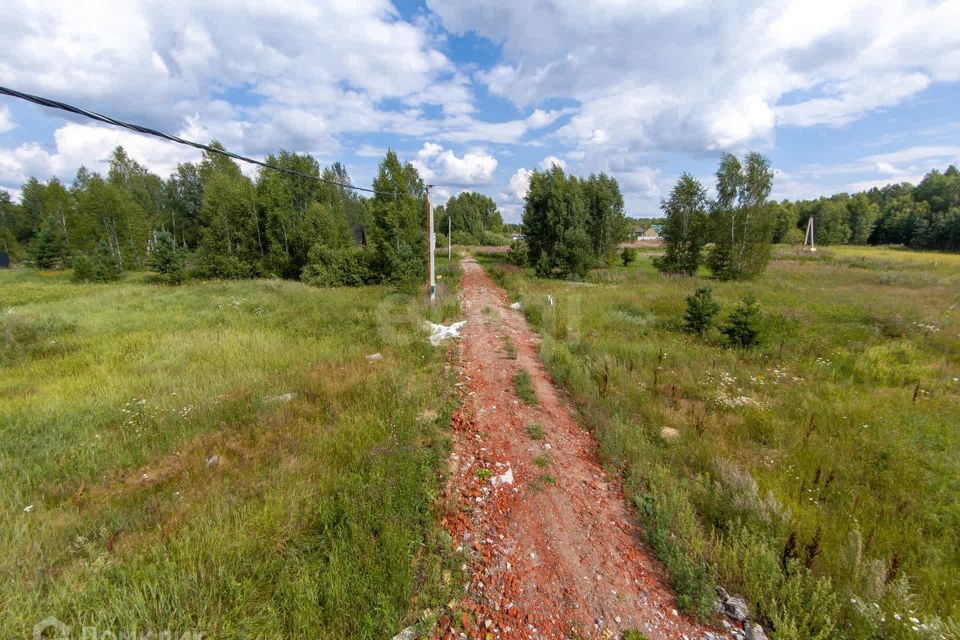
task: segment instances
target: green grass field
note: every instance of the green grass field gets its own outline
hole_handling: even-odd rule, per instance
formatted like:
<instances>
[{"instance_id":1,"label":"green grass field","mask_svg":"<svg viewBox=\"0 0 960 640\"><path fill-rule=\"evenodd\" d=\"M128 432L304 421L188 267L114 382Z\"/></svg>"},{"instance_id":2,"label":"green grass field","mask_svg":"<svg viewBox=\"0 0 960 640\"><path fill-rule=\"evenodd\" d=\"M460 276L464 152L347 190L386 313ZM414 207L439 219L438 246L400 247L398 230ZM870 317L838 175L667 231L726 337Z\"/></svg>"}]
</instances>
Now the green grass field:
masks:
<instances>
[{"instance_id":1,"label":"green grass field","mask_svg":"<svg viewBox=\"0 0 960 640\"><path fill-rule=\"evenodd\" d=\"M826 248L812 256L779 246L767 272L755 282L723 283L702 276L690 279L661 277L651 266L652 251L642 251L635 265L593 271L585 283L539 280L504 263L502 256L480 256L488 269L523 305L526 315L544 337L541 352L556 380L566 388L600 441L605 463L622 471L652 546L669 570L683 608L706 616L712 607L714 583L747 596L776 639L957 637L960 614L960 256L862 247ZM746 351L728 348L716 329L699 339L680 330L686 297L703 284L712 285L723 319L742 296L754 292L764 313L762 346ZM679 431L679 437L661 433L666 426Z\"/></svg>"},{"instance_id":2,"label":"green grass field","mask_svg":"<svg viewBox=\"0 0 960 640\"><path fill-rule=\"evenodd\" d=\"M441 263L441 302L429 310L416 298L385 287L322 290L287 281L202 282L176 287L151 284L135 273L116 285L75 285L64 272L0 271L0 548L0 638L28 637L35 622L52 615L75 628L90 626L104 632L200 633L216 638L388 638L431 608L448 601L453 590L446 541L433 511L448 443L447 427L455 399L443 349L431 347L421 332L423 318L447 322L455 317L457 268ZM365 355L381 352L384 360L368 364Z\"/></svg>"}]
</instances>

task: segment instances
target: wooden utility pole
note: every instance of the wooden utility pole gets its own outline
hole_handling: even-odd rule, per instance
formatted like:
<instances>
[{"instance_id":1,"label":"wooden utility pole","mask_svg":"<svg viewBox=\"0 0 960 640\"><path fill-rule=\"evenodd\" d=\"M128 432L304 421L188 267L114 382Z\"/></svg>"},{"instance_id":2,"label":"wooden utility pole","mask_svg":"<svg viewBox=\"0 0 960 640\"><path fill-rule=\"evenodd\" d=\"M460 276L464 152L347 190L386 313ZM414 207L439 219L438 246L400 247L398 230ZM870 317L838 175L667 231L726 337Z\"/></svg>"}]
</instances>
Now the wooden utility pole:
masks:
<instances>
[{"instance_id":1,"label":"wooden utility pole","mask_svg":"<svg viewBox=\"0 0 960 640\"><path fill-rule=\"evenodd\" d=\"M429 299L431 303L435 300L435 255L435 238L433 218L433 213L429 201L429 193L431 185L427 185L425 194L427 233L428 255L428 283Z\"/></svg>"}]
</instances>

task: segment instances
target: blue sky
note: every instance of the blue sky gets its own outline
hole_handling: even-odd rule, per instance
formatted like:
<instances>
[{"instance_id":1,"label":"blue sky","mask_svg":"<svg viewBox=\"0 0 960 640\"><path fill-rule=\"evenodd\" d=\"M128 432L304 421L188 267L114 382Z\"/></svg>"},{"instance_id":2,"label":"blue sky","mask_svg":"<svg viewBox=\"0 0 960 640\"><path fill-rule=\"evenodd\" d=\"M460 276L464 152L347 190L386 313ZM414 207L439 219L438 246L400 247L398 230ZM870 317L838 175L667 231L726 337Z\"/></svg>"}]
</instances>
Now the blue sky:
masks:
<instances>
[{"instance_id":1,"label":"blue sky","mask_svg":"<svg viewBox=\"0 0 960 640\"><path fill-rule=\"evenodd\" d=\"M915 181L929 170L960 162L960 2L809 0L701 0L486 2L354 0L339 2L227 2L32 3L15 0L0 20L0 84L51 97L203 141L216 137L230 149L260 158L281 148L314 154L323 165L342 160L356 183L367 187L386 148L393 147L435 184L438 202L462 190L478 190L494 197L508 220L518 221L530 171L557 162L576 174L606 171L619 179L631 216L652 216L680 173L686 170L709 184L720 153L758 150L768 155L776 171L775 197L810 197L905 180ZM15 193L28 176L71 180L79 165L101 170L112 147L122 143L133 157L165 177L178 162L198 159L195 151L76 119L0 97L0 186Z\"/></svg>"}]
</instances>

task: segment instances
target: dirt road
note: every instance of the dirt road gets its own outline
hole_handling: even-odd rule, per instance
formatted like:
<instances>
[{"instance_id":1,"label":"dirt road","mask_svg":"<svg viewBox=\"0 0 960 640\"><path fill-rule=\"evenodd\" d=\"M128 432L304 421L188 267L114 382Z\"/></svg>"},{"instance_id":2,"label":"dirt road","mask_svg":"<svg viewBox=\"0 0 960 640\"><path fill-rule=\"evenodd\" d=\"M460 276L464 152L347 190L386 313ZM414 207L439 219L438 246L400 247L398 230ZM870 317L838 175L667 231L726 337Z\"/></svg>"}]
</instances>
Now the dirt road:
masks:
<instances>
[{"instance_id":1,"label":"dirt road","mask_svg":"<svg viewBox=\"0 0 960 640\"><path fill-rule=\"evenodd\" d=\"M471 257L463 259L462 295L467 322L460 345L460 388L463 403L454 420L454 442L448 498L455 506L444 522L467 559L469 581L462 605L471 615L442 622L441 636L455 637L453 627L468 628L472 636L510 638L619 637L624 630L636 628L652 640L703 638L706 629L679 615L664 573L640 539L638 526L615 479L607 476L598 463L597 444L589 433L577 425L570 407L551 382L537 354L537 338L519 311L510 308L507 296ZM513 377L520 368L530 372L539 405L528 405L517 397Z\"/></svg>"}]
</instances>

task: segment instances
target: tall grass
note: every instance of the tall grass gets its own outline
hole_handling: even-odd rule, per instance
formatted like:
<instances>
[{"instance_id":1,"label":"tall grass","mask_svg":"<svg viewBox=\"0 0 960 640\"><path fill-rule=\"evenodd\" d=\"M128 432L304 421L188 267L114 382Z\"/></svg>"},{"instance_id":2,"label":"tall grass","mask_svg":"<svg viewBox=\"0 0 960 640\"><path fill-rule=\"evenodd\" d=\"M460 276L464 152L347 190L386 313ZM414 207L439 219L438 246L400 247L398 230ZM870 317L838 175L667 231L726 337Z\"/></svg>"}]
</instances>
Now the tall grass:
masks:
<instances>
[{"instance_id":1,"label":"tall grass","mask_svg":"<svg viewBox=\"0 0 960 640\"><path fill-rule=\"evenodd\" d=\"M522 304L528 318L544 337L541 352L556 380L567 388L598 438L605 462L622 470L650 541L672 576L682 607L698 615L710 613L714 582L747 596L775 638L848 638L953 637L960 612L960 444L960 297L960 258L885 249L833 249L816 257L780 257L756 282L710 283L725 315L747 292L756 294L763 312L764 346L750 350L729 350L716 332L699 339L680 331L684 301L704 279L662 278L644 256L635 266L594 271L585 284L540 280L502 264L496 256L481 257L488 269ZM867 264L884 261L880 268L852 268L837 256ZM900 282L884 277L891 270L911 274ZM660 437L664 426L679 430L680 438Z\"/></svg>"},{"instance_id":2,"label":"tall grass","mask_svg":"<svg viewBox=\"0 0 960 640\"><path fill-rule=\"evenodd\" d=\"M386 638L451 597L449 542L437 523L435 504L447 448L452 382L444 372L445 350L430 347L421 330L422 319L451 320L456 312L456 266L441 264L444 277L439 303L428 309L416 298L381 287L318 289L287 281L206 282L173 288L147 284L135 276L114 285L73 285L66 274L0 272L0 339L5 340L0 363L0 557L0 637L26 637L35 622L52 615L73 626L121 632L195 631L209 637ZM370 364L364 356L380 351L384 359Z\"/></svg>"}]
</instances>

